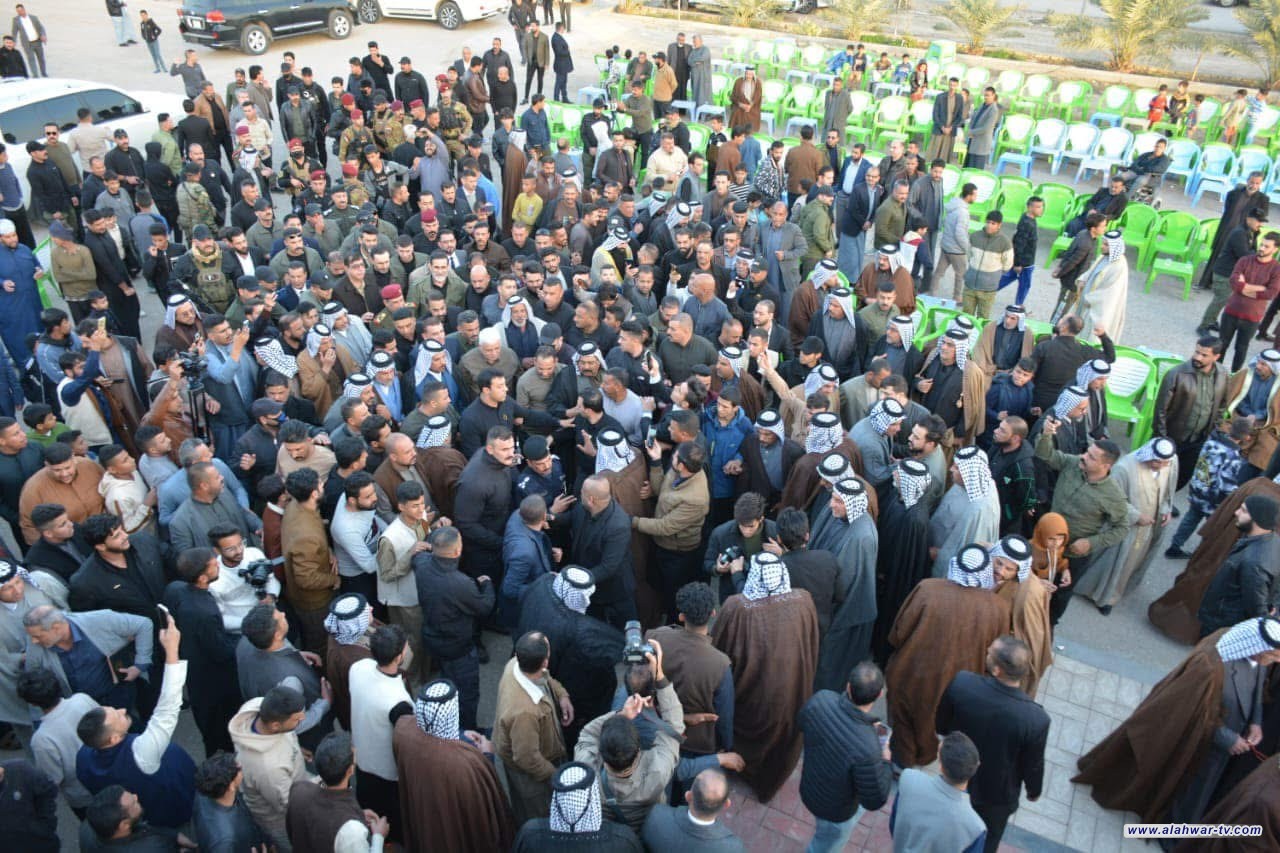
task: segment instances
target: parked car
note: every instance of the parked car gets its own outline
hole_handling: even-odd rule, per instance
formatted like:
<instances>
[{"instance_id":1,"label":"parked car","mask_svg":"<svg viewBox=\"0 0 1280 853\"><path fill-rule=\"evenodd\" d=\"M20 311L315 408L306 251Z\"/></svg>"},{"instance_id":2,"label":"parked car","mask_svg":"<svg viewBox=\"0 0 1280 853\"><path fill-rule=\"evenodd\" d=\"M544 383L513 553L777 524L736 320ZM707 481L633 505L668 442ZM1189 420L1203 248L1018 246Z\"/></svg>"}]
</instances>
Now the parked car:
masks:
<instances>
[{"instance_id":1,"label":"parked car","mask_svg":"<svg viewBox=\"0 0 1280 853\"><path fill-rule=\"evenodd\" d=\"M48 123L56 123L64 135L78 124L78 109L87 108L92 111L95 124L104 124L113 130L122 129L128 133L131 145L141 151L158 127L157 114L166 112L178 119L183 116L182 96L173 92L144 91L128 92L108 84L64 78L6 78L0 82L0 134L7 148L8 158L20 181L26 200L31 198L25 175L30 159L24 147L31 140L45 141L44 126Z\"/></svg>"},{"instance_id":2,"label":"parked car","mask_svg":"<svg viewBox=\"0 0 1280 853\"><path fill-rule=\"evenodd\" d=\"M349 37L358 21L351 0L183 0L178 12L180 31L185 42L217 48L237 47L250 55L260 55L266 52L274 39L326 31L335 40Z\"/></svg>"},{"instance_id":3,"label":"parked car","mask_svg":"<svg viewBox=\"0 0 1280 853\"><path fill-rule=\"evenodd\" d=\"M510 0L356 0L356 8L361 22L371 24L384 17L395 18L407 18L438 21L445 30L456 30L464 23L497 15L505 17L510 7Z\"/></svg>"}]
</instances>

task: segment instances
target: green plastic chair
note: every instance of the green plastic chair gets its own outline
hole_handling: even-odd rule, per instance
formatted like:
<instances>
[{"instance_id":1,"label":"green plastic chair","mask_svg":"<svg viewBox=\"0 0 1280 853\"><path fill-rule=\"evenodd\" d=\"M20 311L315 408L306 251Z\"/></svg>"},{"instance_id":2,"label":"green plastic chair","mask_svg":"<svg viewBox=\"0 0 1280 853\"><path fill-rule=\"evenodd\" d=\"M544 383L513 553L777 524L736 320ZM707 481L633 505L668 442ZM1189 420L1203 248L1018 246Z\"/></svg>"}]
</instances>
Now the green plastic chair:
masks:
<instances>
[{"instance_id":1,"label":"green plastic chair","mask_svg":"<svg viewBox=\"0 0 1280 853\"><path fill-rule=\"evenodd\" d=\"M999 197L998 208L1001 212L1006 224L1016 224L1025 210L1027 200L1033 193L1033 186L1029 180L1015 176L1003 176L998 179L998 193Z\"/></svg>"},{"instance_id":2,"label":"green plastic chair","mask_svg":"<svg viewBox=\"0 0 1280 853\"><path fill-rule=\"evenodd\" d=\"M969 205L970 226L971 230L981 227L987 213L998 205L998 180L993 174L984 170L967 168L961 172L961 184L972 183L977 187L977 196L974 202Z\"/></svg>"},{"instance_id":3,"label":"green plastic chair","mask_svg":"<svg viewBox=\"0 0 1280 853\"><path fill-rule=\"evenodd\" d=\"M1029 148L1033 132L1036 126L1035 120L1031 115L1017 113L1004 116L996 142L993 161L998 161L1001 154L1010 151L1021 154L1025 153Z\"/></svg>"},{"instance_id":4,"label":"green plastic chair","mask_svg":"<svg viewBox=\"0 0 1280 853\"><path fill-rule=\"evenodd\" d=\"M789 89L785 81L774 79L763 81L762 91L761 111L771 113L777 118L780 114L781 108L789 93ZM786 123L780 122L775 122L775 127L781 128Z\"/></svg>"},{"instance_id":5,"label":"green plastic chair","mask_svg":"<svg viewBox=\"0 0 1280 853\"><path fill-rule=\"evenodd\" d=\"M987 86L991 76L990 72L987 68L979 66L971 66L967 70L962 79L962 88L968 88L972 94L973 92L975 100L978 100L981 90Z\"/></svg>"},{"instance_id":6,"label":"green plastic chair","mask_svg":"<svg viewBox=\"0 0 1280 853\"><path fill-rule=\"evenodd\" d=\"M1144 293L1149 293L1156 278L1160 275L1166 275L1181 280L1184 284L1182 300L1189 301L1195 273L1195 267L1192 263L1167 257L1156 257L1152 262L1150 271L1145 282Z\"/></svg>"},{"instance_id":7,"label":"green plastic chair","mask_svg":"<svg viewBox=\"0 0 1280 853\"><path fill-rule=\"evenodd\" d=\"M547 100L545 103L545 110L547 118L549 133L553 140L558 137L565 135L566 131L565 119L563 113L564 109L570 105L559 102Z\"/></svg>"},{"instance_id":8,"label":"green plastic chair","mask_svg":"<svg viewBox=\"0 0 1280 853\"><path fill-rule=\"evenodd\" d=\"M1245 137L1251 137L1251 145L1265 146L1274 156L1276 146L1280 139L1280 109L1269 106L1264 108L1258 120L1252 124L1246 132L1239 134L1237 141L1238 145L1244 145Z\"/></svg>"},{"instance_id":9,"label":"green plastic chair","mask_svg":"<svg viewBox=\"0 0 1280 853\"><path fill-rule=\"evenodd\" d=\"M707 145L711 132L711 128L701 124L691 123L687 123L690 135L690 145L691 151L698 152L702 152L706 150Z\"/></svg>"},{"instance_id":10,"label":"green plastic chair","mask_svg":"<svg viewBox=\"0 0 1280 853\"><path fill-rule=\"evenodd\" d=\"M1055 115L1068 122L1074 121L1077 113L1083 114L1092 95L1092 87L1087 82L1078 80L1062 81L1048 97L1045 112L1050 115Z\"/></svg>"},{"instance_id":11,"label":"green plastic chair","mask_svg":"<svg viewBox=\"0 0 1280 853\"><path fill-rule=\"evenodd\" d=\"M775 61L774 57L776 46L773 41L758 40L753 43L750 54L750 61L757 65L757 76L764 77L772 76L775 72Z\"/></svg>"},{"instance_id":12,"label":"green plastic chair","mask_svg":"<svg viewBox=\"0 0 1280 853\"><path fill-rule=\"evenodd\" d=\"M735 62L745 62L749 60L751 47L752 43L750 38L746 36L736 36L731 41L724 49L723 55L725 59Z\"/></svg>"},{"instance_id":13,"label":"green plastic chair","mask_svg":"<svg viewBox=\"0 0 1280 853\"><path fill-rule=\"evenodd\" d=\"M905 126L905 131L909 138L919 135L922 146L926 144L932 132L932 120L933 106L932 101L923 99L911 103ZM922 162L922 170L927 166Z\"/></svg>"},{"instance_id":14,"label":"green plastic chair","mask_svg":"<svg viewBox=\"0 0 1280 853\"><path fill-rule=\"evenodd\" d=\"M1116 227L1122 230L1124 239L1127 246L1134 247L1140 251L1155 230L1159 220L1159 212L1148 205L1136 204L1128 204L1117 222Z\"/></svg>"},{"instance_id":15,"label":"green plastic chair","mask_svg":"<svg viewBox=\"0 0 1280 853\"><path fill-rule=\"evenodd\" d=\"M945 80L954 77L963 82L968 69L964 63L955 61L946 64L942 67L940 76L941 80Z\"/></svg>"},{"instance_id":16,"label":"green plastic chair","mask_svg":"<svg viewBox=\"0 0 1280 853\"><path fill-rule=\"evenodd\" d=\"M727 107L732 89L732 82L730 78L727 74L721 74L713 73L711 76L711 94L713 102L722 107Z\"/></svg>"},{"instance_id":17,"label":"green plastic chair","mask_svg":"<svg viewBox=\"0 0 1280 853\"><path fill-rule=\"evenodd\" d=\"M1076 192L1069 186L1057 183L1042 183L1035 187L1033 193L1044 199L1044 212L1037 223L1039 228L1059 233L1071 218L1071 209L1076 199Z\"/></svg>"},{"instance_id":18,"label":"green plastic chair","mask_svg":"<svg viewBox=\"0 0 1280 853\"><path fill-rule=\"evenodd\" d=\"M1066 251L1070 246L1074 238L1064 233L1057 236L1051 246L1047 262L1050 266L1056 257ZM1067 223L1082 213L1090 197L1090 193L1080 193L1075 196L1066 214Z\"/></svg>"},{"instance_id":19,"label":"green plastic chair","mask_svg":"<svg viewBox=\"0 0 1280 853\"><path fill-rule=\"evenodd\" d=\"M1157 96L1158 92L1155 88L1142 87L1133 90L1131 100L1125 112L1126 119L1141 119L1145 128L1150 102Z\"/></svg>"},{"instance_id":20,"label":"green plastic chair","mask_svg":"<svg viewBox=\"0 0 1280 853\"><path fill-rule=\"evenodd\" d=\"M962 168L955 164L948 164L944 169L942 181L944 192L944 198L948 200L955 196L961 186L961 178Z\"/></svg>"},{"instance_id":21,"label":"green plastic chair","mask_svg":"<svg viewBox=\"0 0 1280 853\"><path fill-rule=\"evenodd\" d=\"M1216 217L1201 219L1200 225L1197 229L1191 261L1195 266L1199 266L1207 262L1212 253L1212 245L1217 233L1220 223L1220 219Z\"/></svg>"},{"instance_id":22,"label":"green plastic chair","mask_svg":"<svg viewBox=\"0 0 1280 853\"><path fill-rule=\"evenodd\" d=\"M1040 74L1033 74L1026 77L1012 103L1012 108L1017 111L1039 116L1045 108L1048 97L1053 88L1053 80L1048 75Z\"/></svg>"},{"instance_id":23,"label":"green plastic chair","mask_svg":"<svg viewBox=\"0 0 1280 853\"><path fill-rule=\"evenodd\" d=\"M793 117L812 117L812 113L815 103L820 109L823 100L817 88L807 83L799 83L793 85L782 103L778 126L785 129L787 121Z\"/></svg>"},{"instance_id":24,"label":"green plastic chair","mask_svg":"<svg viewBox=\"0 0 1280 853\"><path fill-rule=\"evenodd\" d=\"M780 69L793 67L800 61L801 54L794 40L780 38L775 41L774 54L774 63Z\"/></svg>"},{"instance_id":25,"label":"green plastic chair","mask_svg":"<svg viewBox=\"0 0 1280 853\"><path fill-rule=\"evenodd\" d=\"M992 85L1001 99L1008 101L1016 97L1021 90L1024 80L1024 72L1014 69L1006 69L998 74Z\"/></svg>"},{"instance_id":26,"label":"green plastic chair","mask_svg":"<svg viewBox=\"0 0 1280 853\"><path fill-rule=\"evenodd\" d=\"M1151 390L1151 383L1156 373L1156 366L1147 354L1138 349L1116 345L1116 360L1111 364L1112 370L1105 389L1108 414L1110 419L1122 421L1128 425L1127 432L1133 436L1133 446L1139 446L1138 435L1133 432L1146 419L1146 411L1154 402L1155 395Z\"/></svg>"},{"instance_id":27,"label":"green plastic chair","mask_svg":"<svg viewBox=\"0 0 1280 853\"><path fill-rule=\"evenodd\" d=\"M1195 236L1201 221L1191 214L1180 211L1161 211L1159 223L1145 243L1139 256L1138 270L1150 270L1153 259L1159 254L1166 255L1181 261L1189 261L1194 250Z\"/></svg>"},{"instance_id":28,"label":"green plastic chair","mask_svg":"<svg viewBox=\"0 0 1280 853\"><path fill-rule=\"evenodd\" d=\"M1119 124L1120 120L1125 116L1132 102L1133 92L1129 87L1121 85L1109 85L1103 91L1099 97L1095 112L1090 119L1091 123L1098 123L1094 120L1104 118L1113 120L1112 124Z\"/></svg>"},{"instance_id":29,"label":"green plastic chair","mask_svg":"<svg viewBox=\"0 0 1280 853\"><path fill-rule=\"evenodd\" d=\"M818 71L825 70L826 66L826 50L824 46L820 44L815 43L806 46L800 53L799 60L801 67L812 71Z\"/></svg>"},{"instance_id":30,"label":"green plastic chair","mask_svg":"<svg viewBox=\"0 0 1280 853\"><path fill-rule=\"evenodd\" d=\"M905 133L903 127L909 113L910 103L906 97L894 95L886 97L879 101L872 122L872 144L878 147L885 139L905 139Z\"/></svg>"}]
</instances>

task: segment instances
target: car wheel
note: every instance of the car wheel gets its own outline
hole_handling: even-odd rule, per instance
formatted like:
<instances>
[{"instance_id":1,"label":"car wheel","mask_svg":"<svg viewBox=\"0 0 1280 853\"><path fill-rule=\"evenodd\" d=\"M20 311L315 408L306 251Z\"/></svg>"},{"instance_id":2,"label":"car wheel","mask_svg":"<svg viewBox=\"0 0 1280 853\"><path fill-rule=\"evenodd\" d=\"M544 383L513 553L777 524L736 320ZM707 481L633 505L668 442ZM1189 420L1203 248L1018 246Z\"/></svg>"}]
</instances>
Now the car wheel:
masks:
<instances>
[{"instance_id":1,"label":"car wheel","mask_svg":"<svg viewBox=\"0 0 1280 853\"><path fill-rule=\"evenodd\" d=\"M816 0L803 0L796 9L796 12L803 14L810 14L816 10L817 6Z\"/></svg>"},{"instance_id":2,"label":"car wheel","mask_svg":"<svg viewBox=\"0 0 1280 853\"><path fill-rule=\"evenodd\" d=\"M382 17L381 9L378 0L360 0L357 9L358 16L361 22L367 24L373 24L378 22Z\"/></svg>"},{"instance_id":3,"label":"car wheel","mask_svg":"<svg viewBox=\"0 0 1280 853\"><path fill-rule=\"evenodd\" d=\"M249 25L242 31L241 46L244 52L253 55L261 55L267 51L272 41L271 33L265 25L255 23Z\"/></svg>"},{"instance_id":4,"label":"car wheel","mask_svg":"<svg viewBox=\"0 0 1280 853\"><path fill-rule=\"evenodd\" d=\"M1237 0L1217 0L1218 5L1224 8L1229 8L1233 7L1237 4Z\"/></svg>"},{"instance_id":5,"label":"car wheel","mask_svg":"<svg viewBox=\"0 0 1280 853\"><path fill-rule=\"evenodd\" d=\"M328 17L328 32L331 38L338 39L345 39L351 34L354 24L350 13L343 10L333 10Z\"/></svg>"},{"instance_id":6,"label":"car wheel","mask_svg":"<svg viewBox=\"0 0 1280 853\"><path fill-rule=\"evenodd\" d=\"M463 19L459 6L451 0L447 0L438 7L437 16L437 20L445 30L456 30L462 25Z\"/></svg>"}]
</instances>

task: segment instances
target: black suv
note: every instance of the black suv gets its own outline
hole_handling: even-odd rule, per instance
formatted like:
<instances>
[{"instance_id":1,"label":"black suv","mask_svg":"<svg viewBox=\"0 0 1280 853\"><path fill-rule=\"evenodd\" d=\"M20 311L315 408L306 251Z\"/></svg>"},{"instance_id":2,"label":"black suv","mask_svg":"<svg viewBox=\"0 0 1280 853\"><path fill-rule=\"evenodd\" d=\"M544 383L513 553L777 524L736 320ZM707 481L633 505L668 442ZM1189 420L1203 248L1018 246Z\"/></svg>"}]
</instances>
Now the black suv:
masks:
<instances>
[{"instance_id":1,"label":"black suv","mask_svg":"<svg viewBox=\"0 0 1280 853\"><path fill-rule=\"evenodd\" d=\"M290 36L326 31L334 39L345 39L351 34L358 18L348 0L185 0L178 11L180 32L185 41L217 48L236 47L251 55L260 55L266 52L274 39Z\"/></svg>"}]
</instances>

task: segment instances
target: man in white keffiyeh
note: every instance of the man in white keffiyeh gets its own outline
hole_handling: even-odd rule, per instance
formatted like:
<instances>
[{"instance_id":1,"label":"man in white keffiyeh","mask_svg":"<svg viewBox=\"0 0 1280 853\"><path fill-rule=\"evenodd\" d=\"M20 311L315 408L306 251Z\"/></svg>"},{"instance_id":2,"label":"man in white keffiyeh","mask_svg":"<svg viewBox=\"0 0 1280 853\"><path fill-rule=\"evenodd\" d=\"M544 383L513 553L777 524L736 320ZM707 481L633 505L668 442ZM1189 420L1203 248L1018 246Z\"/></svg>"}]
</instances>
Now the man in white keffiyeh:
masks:
<instances>
[{"instance_id":1,"label":"man in white keffiyeh","mask_svg":"<svg viewBox=\"0 0 1280 853\"><path fill-rule=\"evenodd\" d=\"M833 394L840 377L834 367L824 362L814 367L807 375L804 382L804 393L806 398L814 393Z\"/></svg>"},{"instance_id":2,"label":"man in white keffiyeh","mask_svg":"<svg viewBox=\"0 0 1280 853\"><path fill-rule=\"evenodd\" d=\"M571 565L563 567L553 580L552 589L557 598L571 610L580 614L585 614L589 606L591 597L595 590L594 577L590 571L580 566Z\"/></svg>"},{"instance_id":3,"label":"man in white keffiyeh","mask_svg":"<svg viewBox=\"0 0 1280 853\"><path fill-rule=\"evenodd\" d=\"M307 333L306 342L306 347L309 354L314 358L318 355L321 345L325 339L331 339L331 331L328 326L321 324L317 324Z\"/></svg>"},{"instance_id":4,"label":"man in white keffiyeh","mask_svg":"<svg viewBox=\"0 0 1280 853\"><path fill-rule=\"evenodd\" d=\"M323 323L329 327L336 341L344 345L356 363L365 363L372 352L372 335L361 318L352 316L341 303L331 301L322 307Z\"/></svg>"},{"instance_id":5,"label":"man in white keffiyeh","mask_svg":"<svg viewBox=\"0 0 1280 853\"><path fill-rule=\"evenodd\" d=\"M1088 343L1095 343L1092 334L1093 328L1104 328L1113 342L1119 342L1125 324L1129 269L1122 232L1118 230L1110 230L1103 235L1104 247L1103 253L1084 275L1079 298L1080 316Z\"/></svg>"},{"instance_id":6,"label":"man in white keffiyeh","mask_svg":"<svg viewBox=\"0 0 1280 853\"><path fill-rule=\"evenodd\" d=\"M992 569L998 582L1005 582L1015 579L1019 582L1025 581L1030 575L1033 555L1030 544L1023 536L1012 534L1001 539L990 548L988 553L992 563Z\"/></svg>"},{"instance_id":7,"label":"man in white keffiyeh","mask_svg":"<svg viewBox=\"0 0 1280 853\"><path fill-rule=\"evenodd\" d=\"M772 596L782 595L791 592L789 573L786 565L780 557L768 552L762 552L753 556L750 561L747 578L741 594L749 601L760 601Z\"/></svg>"},{"instance_id":8,"label":"man in white keffiyeh","mask_svg":"<svg viewBox=\"0 0 1280 853\"><path fill-rule=\"evenodd\" d=\"M457 689L453 682L446 679L436 679L423 686L414 704L414 714L418 727L425 733L444 740L458 740L461 734L459 719L459 698Z\"/></svg>"},{"instance_id":9,"label":"man in white keffiyeh","mask_svg":"<svg viewBox=\"0 0 1280 853\"><path fill-rule=\"evenodd\" d=\"M1054 416L1060 421L1076 420L1083 416L1087 408L1088 398L1086 389L1079 386L1067 386L1059 395L1054 407Z\"/></svg>"},{"instance_id":10,"label":"man in white keffiyeh","mask_svg":"<svg viewBox=\"0 0 1280 853\"><path fill-rule=\"evenodd\" d=\"M571 762L559 768L552 780L552 791L548 827L552 832L574 835L594 834L600 832L603 821L600 792L595 771L588 765L577 762Z\"/></svg>"},{"instance_id":11,"label":"man in white keffiyeh","mask_svg":"<svg viewBox=\"0 0 1280 853\"><path fill-rule=\"evenodd\" d=\"M635 458L635 452L628 443L622 433L613 429L604 429L597 436L597 452L594 470L598 473L605 471L619 472L625 469Z\"/></svg>"},{"instance_id":12,"label":"man in white keffiyeh","mask_svg":"<svg viewBox=\"0 0 1280 853\"><path fill-rule=\"evenodd\" d=\"M325 630L341 645L351 645L357 643L364 635L372 621L372 609L365 597L358 593L348 593L336 597L332 602L324 623Z\"/></svg>"},{"instance_id":13,"label":"man in white keffiyeh","mask_svg":"<svg viewBox=\"0 0 1280 853\"><path fill-rule=\"evenodd\" d=\"M814 415L811 419L805 447L807 453L825 454L839 445L844 436L838 415L830 412L821 412Z\"/></svg>"},{"instance_id":14,"label":"man in white keffiyeh","mask_svg":"<svg viewBox=\"0 0 1280 853\"><path fill-rule=\"evenodd\" d=\"M980 545L971 543L961 548L957 554L948 561L946 579L963 587L989 589L994 588L994 577L991 560L986 549Z\"/></svg>"},{"instance_id":15,"label":"man in white keffiyeh","mask_svg":"<svg viewBox=\"0 0 1280 853\"><path fill-rule=\"evenodd\" d=\"M822 292L829 281L837 276L839 270L836 262L830 259L823 259L816 264L809 274L809 280L817 291Z\"/></svg>"},{"instance_id":16,"label":"man in white keffiyeh","mask_svg":"<svg viewBox=\"0 0 1280 853\"><path fill-rule=\"evenodd\" d=\"M966 544L974 542L993 542L999 539L1000 507L998 491L991 476L986 453L972 445L956 452L951 469L953 484L944 496L930 520L930 551L934 554L933 577L945 577L951 559Z\"/></svg>"},{"instance_id":17,"label":"man in white keffiyeh","mask_svg":"<svg viewBox=\"0 0 1280 853\"><path fill-rule=\"evenodd\" d=\"M900 462L895 470L895 484L905 506L909 509L919 502L928 489L932 479L927 467L920 461L913 459L905 459Z\"/></svg>"},{"instance_id":18,"label":"man in white keffiyeh","mask_svg":"<svg viewBox=\"0 0 1280 853\"><path fill-rule=\"evenodd\" d=\"M254 352L257 359L262 366L281 374L287 379L292 379L298 372L297 358L284 353L282 342L277 338L258 339Z\"/></svg>"},{"instance_id":19,"label":"man in white keffiyeh","mask_svg":"<svg viewBox=\"0 0 1280 853\"><path fill-rule=\"evenodd\" d=\"M448 445L452 430L452 426L448 417L444 415L435 415L428 419L420 433L416 443L416 447L423 448L440 447Z\"/></svg>"}]
</instances>

